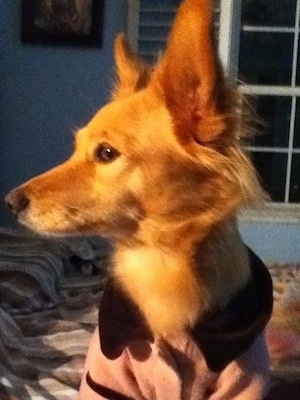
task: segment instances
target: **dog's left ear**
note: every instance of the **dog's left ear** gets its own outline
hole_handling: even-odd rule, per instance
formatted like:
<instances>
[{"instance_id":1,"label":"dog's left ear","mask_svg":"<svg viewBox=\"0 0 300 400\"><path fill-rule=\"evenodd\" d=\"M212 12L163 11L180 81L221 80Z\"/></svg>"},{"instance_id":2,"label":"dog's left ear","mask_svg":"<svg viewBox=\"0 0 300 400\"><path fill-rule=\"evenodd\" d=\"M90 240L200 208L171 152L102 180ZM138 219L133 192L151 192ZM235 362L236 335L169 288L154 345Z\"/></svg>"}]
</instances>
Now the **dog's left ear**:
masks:
<instances>
[{"instance_id":1,"label":"dog's left ear","mask_svg":"<svg viewBox=\"0 0 300 400\"><path fill-rule=\"evenodd\" d=\"M150 68L142 63L142 62L131 49L126 39L124 34L120 34L115 38L114 50L114 54L117 77L117 82L112 94L112 100L124 98L128 96L136 91L140 90L146 86L149 80L150 72Z\"/></svg>"},{"instance_id":2,"label":"dog's left ear","mask_svg":"<svg viewBox=\"0 0 300 400\"><path fill-rule=\"evenodd\" d=\"M167 43L167 48L164 56L154 72L152 79L150 83L158 95L162 99L172 115L176 129L182 141L194 140L200 143L206 143L216 141L225 133L227 121L225 116L230 113L229 99L222 72L212 41L212 0L185 0L179 8Z\"/></svg>"}]
</instances>

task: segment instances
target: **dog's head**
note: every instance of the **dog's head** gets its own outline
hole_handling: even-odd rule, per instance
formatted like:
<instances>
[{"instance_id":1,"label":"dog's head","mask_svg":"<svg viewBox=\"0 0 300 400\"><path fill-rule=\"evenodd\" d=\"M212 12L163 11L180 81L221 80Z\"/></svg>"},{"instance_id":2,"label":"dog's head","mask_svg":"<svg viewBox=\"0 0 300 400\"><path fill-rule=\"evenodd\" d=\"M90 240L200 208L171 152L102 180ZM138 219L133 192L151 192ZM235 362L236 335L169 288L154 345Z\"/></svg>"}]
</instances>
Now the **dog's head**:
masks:
<instances>
[{"instance_id":1,"label":"dog's head","mask_svg":"<svg viewBox=\"0 0 300 400\"><path fill-rule=\"evenodd\" d=\"M239 115L234 95L225 82L211 38L212 24L211 2L207 0L185 0L179 8L167 45L166 52L155 68L148 68L133 54L122 35L118 36L115 43L115 57L118 81L111 99L76 136L74 154L63 164L27 182L9 193L5 201L22 224L43 233L80 233L105 235L109 237L134 237L145 225L163 229L197 219L197 227L205 234L210 227L234 211L238 205L260 193L253 169L241 149L239 143Z\"/></svg>"}]
</instances>

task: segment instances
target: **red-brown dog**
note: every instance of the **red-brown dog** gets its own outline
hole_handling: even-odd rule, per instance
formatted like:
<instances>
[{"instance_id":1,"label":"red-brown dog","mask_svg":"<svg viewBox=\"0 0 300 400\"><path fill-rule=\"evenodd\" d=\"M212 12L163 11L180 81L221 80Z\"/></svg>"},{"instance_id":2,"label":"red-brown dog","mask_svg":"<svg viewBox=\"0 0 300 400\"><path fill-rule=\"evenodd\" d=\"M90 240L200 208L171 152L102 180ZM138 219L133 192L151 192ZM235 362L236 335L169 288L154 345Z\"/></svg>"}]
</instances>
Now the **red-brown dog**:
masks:
<instances>
[{"instance_id":1,"label":"red-brown dog","mask_svg":"<svg viewBox=\"0 0 300 400\"><path fill-rule=\"evenodd\" d=\"M212 12L210 0L185 0L179 8L168 42L166 52L154 70L147 67L130 51L122 35L116 39L115 52L118 80L112 98L76 136L75 151L71 158L63 164L29 181L8 194L6 201L21 223L43 234L94 234L106 236L114 242L115 252L108 285L100 308L99 327L92 342L81 387L81 399L111 398L145 400L216 399L263 399L267 389L268 362L262 334L272 309L272 289L268 273L258 258L244 246L238 233L235 214L240 205L261 198L261 191L253 168L240 146L241 124L235 93L225 81L211 39Z\"/></svg>"}]
</instances>

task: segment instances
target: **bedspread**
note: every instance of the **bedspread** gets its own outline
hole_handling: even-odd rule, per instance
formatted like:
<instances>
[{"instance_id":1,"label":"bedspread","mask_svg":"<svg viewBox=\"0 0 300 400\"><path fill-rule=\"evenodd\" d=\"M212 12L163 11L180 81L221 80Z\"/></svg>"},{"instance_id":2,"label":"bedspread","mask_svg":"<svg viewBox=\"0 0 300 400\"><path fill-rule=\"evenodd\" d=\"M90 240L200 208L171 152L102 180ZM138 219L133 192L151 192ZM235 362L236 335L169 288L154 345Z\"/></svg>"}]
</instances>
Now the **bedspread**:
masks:
<instances>
[{"instance_id":1,"label":"bedspread","mask_svg":"<svg viewBox=\"0 0 300 400\"><path fill-rule=\"evenodd\" d=\"M7 400L71 400L76 400L85 357L90 339L97 322L99 304L105 279L101 275L85 277L79 274L72 274L74 267L70 261L75 254L77 258L92 258L96 256L86 243L53 241L30 237L16 236L0 230L0 400ZM267 328L266 336L271 358L272 388L267 400L295 400L299 398L300 388L300 265L271 265L270 270L273 278L275 303L272 318ZM107 253L102 261L107 259Z\"/></svg>"},{"instance_id":2,"label":"bedspread","mask_svg":"<svg viewBox=\"0 0 300 400\"><path fill-rule=\"evenodd\" d=\"M298 400L300 397L300 263L298 264L270 265L270 271L273 279L274 293L274 307L272 317L267 327L266 336L268 346L271 360L272 385L270 394L266 400Z\"/></svg>"},{"instance_id":3,"label":"bedspread","mask_svg":"<svg viewBox=\"0 0 300 400\"><path fill-rule=\"evenodd\" d=\"M89 277L68 275L72 269L70 262L76 249L76 256L91 257L87 252L92 251L86 243L54 241L20 235L13 235L6 231L0 233L0 400L55 399L67 400L76 398L84 360L90 336L95 326L103 279L98 276Z\"/></svg>"}]
</instances>

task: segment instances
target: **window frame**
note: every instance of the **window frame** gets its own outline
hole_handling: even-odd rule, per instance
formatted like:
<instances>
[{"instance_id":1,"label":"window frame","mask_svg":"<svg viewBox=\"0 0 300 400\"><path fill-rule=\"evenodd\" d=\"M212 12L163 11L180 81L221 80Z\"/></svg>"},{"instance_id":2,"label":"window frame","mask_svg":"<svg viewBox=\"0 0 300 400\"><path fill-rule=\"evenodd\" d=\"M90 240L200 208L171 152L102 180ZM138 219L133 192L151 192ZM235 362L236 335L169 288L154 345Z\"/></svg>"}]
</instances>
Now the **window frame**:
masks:
<instances>
[{"instance_id":1,"label":"window frame","mask_svg":"<svg viewBox=\"0 0 300 400\"><path fill-rule=\"evenodd\" d=\"M132 48L135 52L138 52L138 48L139 28L139 22L140 4L140 0L127 0L127 37L130 44Z\"/></svg>"}]
</instances>

